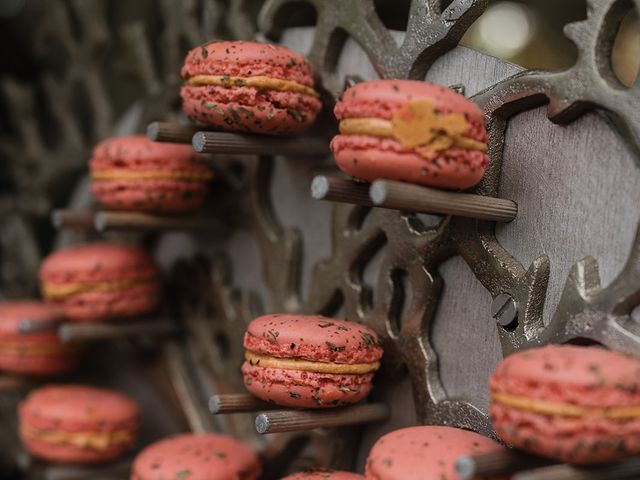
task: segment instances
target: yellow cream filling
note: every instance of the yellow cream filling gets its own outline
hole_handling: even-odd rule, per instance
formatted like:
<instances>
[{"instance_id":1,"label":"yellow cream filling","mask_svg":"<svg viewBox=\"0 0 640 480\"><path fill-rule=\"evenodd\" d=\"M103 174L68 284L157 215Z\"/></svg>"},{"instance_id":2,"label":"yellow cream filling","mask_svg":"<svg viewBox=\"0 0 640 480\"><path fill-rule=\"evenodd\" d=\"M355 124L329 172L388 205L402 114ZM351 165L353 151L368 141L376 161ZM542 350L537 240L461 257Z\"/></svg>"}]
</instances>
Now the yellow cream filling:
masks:
<instances>
[{"instance_id":1,"label":"yellow cream filling","mask_svg":"<svg viewBox=\"0 0 640 480\"><path fill-rule=\"evenodd\" d=\"M344 135L362 135L373 136L381 138L388 138L393 139L402 143L395 133L393 123L388 120L376 118L360 117L362 118L347 118L340 121L339 126L340 133ZM458 136L451 136L443 140L442 138L436 142L431 141L431 145L435 151L440 151L449 148L458 148L468 150L487 151L486 144L466 137ZM446 144L446 148L440 148ZM409 147L414 145L405 145Z\"/></svg>"},{"instance_id":2,"label":"yellow cream filling","mask_svg":"<svg viewBox=\"0 0 640 480\"><path fill-rule=\"evenodd\" d=\"M279 358L265 355L261 355L247 350L245 353L245 360L252 365L267 368L280 368L290 370L296 370L317 373L342 374L364 374L373 372L379 369L380 365L378 361L372 363L350 364L327 363L310 361L302 359L292 358Z\"/></svg>"},{"instance_id":3,"label":"yellow cream filling","mask_svg":"<svg viewBox=\"0 0 640 480\"><path fill-rule=\"evenodd\" d=\"M106 180L139 179L143 180L160 179L170 179L185 180L204 181L209 180L214 177L213 172L166 171L124 171L107 170L103 171L95 171L91 173L92 180Z\"/></svg>"},{"instance_id":4,"label":"yellow cream filling","mask_svg":"<svg viewBox=\"0 0 640 480\"><path fill-rule=\"evenodd\" d=\"M110 281L105 281L95 284L77 283L73 283L58 285L45 282L42 285L42 292L45 297L49 299L58 299L81 293L94 292L110 292L122 290L138 285L150 282L153 278L143 278L139 279Z\"/></svg>"},{"instance_id":5,"label":"yellow cream filling","mask_svg":"<svg viewBox=\"0 0 640 480\"><path fill-rule=\"evenodd\" d=\"M211 75L194 75L186 80L186 84L190 86L203 86L210 85L226 87L239 86L245 86L258 89L298 93L315 97L319 97L319 94L312 88L301 84L297 82L273 78L264 76L242 77Z\"/></svg>"},{"instance_id":6,"label":"yellow cream filling","mask_svg":"<svg viewBox=\"0 0 640 480\"><path fill-rule=\"evenodd\" d=\"M640 418L640 406L603 408L599 407L584 407L570 404L558 403L537 399L533 399L520 396L493 392L491 396L492 401L499 404L518 409L548 415L585 418L595 418L613 420L624 420Z\"/></svg>"},{"instance_id":7,"label":"yellow cream filling","mask_svg":"<svg viewBox=\"0 0 640 480\"><path fill-rule=\"evenodd\" d=\"M342 119L339 125L340 132L345 135L366 135L384 138L391 138L406 147L414 149L416 153L428 160L435 160L441 152L454 148L486 152L487 148L485 143L466 137L470 124L463 113L443 113L437 110L430 101L422 99L406 103L393 114L391 120L367 117Z\"/></svg>"},{"instance_id":8,"label":"yellow cream filling","mask_svg":"<svg viewBox=\"0 0 640 480\"><path fill-rule=\"evenodd\" d=\"M101 451L107 450L111 446L133 443L133 437L132 432L125 430L120 430L112 432L99 433L91 432L69 432L32 429L23 425L21 428L21 434L25 437L34 439L55 445L59 445L64 444Z\"/></svg>"}]
</instances>

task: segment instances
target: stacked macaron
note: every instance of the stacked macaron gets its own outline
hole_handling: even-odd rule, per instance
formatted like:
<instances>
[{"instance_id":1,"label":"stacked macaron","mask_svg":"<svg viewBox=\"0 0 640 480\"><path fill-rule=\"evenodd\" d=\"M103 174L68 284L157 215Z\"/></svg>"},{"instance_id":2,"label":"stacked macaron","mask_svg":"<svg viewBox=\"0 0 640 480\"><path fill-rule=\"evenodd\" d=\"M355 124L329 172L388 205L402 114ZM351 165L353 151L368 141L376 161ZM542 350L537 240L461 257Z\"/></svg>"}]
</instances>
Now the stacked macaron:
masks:
<instances>
[{"instance_id":1,"label":"stacked macaron","mask_svg":"<svg viewBox=\"0 0 640 480\"><path fill-rule=\"evenodd\" d=\"M89 164L91 172L92 190L95 197L104 207L115 210L145 211L152 212L184 212L192 210L200 206L205 196L208 184L213 174L200 156L194 153L191 146L177 144L152 142L146 136L126 136L107 139L96 146Z\"/></svg>"},{"instance_id":2,"label":"stacked macaron","mask_svg":"<svg viewBox=\"0 0 640 480\"><path fill-rule=\"evenodd\" d=\"M87 321L102 320L116 317L136 315L149 312L157 306L159 291L159 274L157 266L149 254L136 247L102 242L74 246L49 255L42 264L40 270L41 291L47 301L61 308L65 316L74 321Z\"/></svg>"},{"instance_id":3,"label":"stacked macaron","mask_svg":"<svg viewBox=\"0 0 640 480\"><path fill-rule=\"evenodd\" d=\"M56 324L60 318L60 313L57 308L39 301L16 301L12 302L0 302L0 370L23 374L44 375L63 373L75 368L81 348L75 344L65 344L60 341L56 332L50 329L40 328ZM22 332L21 327L27 321L32 327L32 332Z\"/></svg>"},{"instance_id":4,"label":"stacked macaron","mask_svg":"<svg viewBox=\"0 0 640 480\"><path fill-rule=\"evenodd\" d=\"M502 451L504 448L492 440L473 432L444 426L418 426L396 430L381 437L373 446L366 461L365 476L371 480L417 480L432 479L453 480L458 478L455 468L455 462L460 456L485 454Z\"/></svg>"},{"instance_id":5,"label":"stacked macaron","mask_svg":"<svg viewBox=\"0 0 640 480\"><path fill-rule=\"evenodd\" d=\"M359 83L346 90L333 110L339 122L340 133L331 142L331 150L340 169L350 176L369 181L382 178L438 187L462 189L469 188L480 181L489 162L487 151L487 135L483 113L477 105L451 89L425 82L406 80L378 80Z\"/></svg>"},{"instance_id":6,"label":"stacked macaron","mask_svg":"<svg viewBox=\"0 0 640 480\"><path fill-rule=\"evenodd\" d=\"M45 386L32 392L19 407L19 420L20 436L25 447L32 455L51 462L70 463L94 463L112 460L126 452L134 445L139 423L139 413L137 405L127 397L117 392L91 387L75 385Z\"/></svg>"},{"instance_id":7,"label":"stacked macaron","mask_svg":"<svg viewBox=\"0 0 640 480\"><path fill-rule=\"evenodd\" d=\"M192 480L255 480L259 477L261 470L261 465L255 450L248 444L228 436L216 434L184 434L156 442L143 450L136 458L133 465L131 476L131 480L187 479Z\"/></svg>"},{"instance_id":8,"label":"stacked macaron","mask_svg":"<svg viewBox=\"0 0 640 480\"><path fill-rule=\"evenodd\" d=\"M565 462L581 464L613 461L627 456L640 454L640 361L626 355L596 347L586 347L567 345L551 345L542 348L520 351L503 360L490 378L491 403L490 411L495 430L504 441L518 448Z\"/></svg>"},{"instance_id":9,"label":"stacked macaron","mask_svg":"<svg viewBox=\"0 0 640 480\"><path fill-rule=\"evenodd\" d=\"M205 44L188 52L182 71L184 82L181 92L184 113L194 121L214 126L226 131L258 133L276 135L301 132L312 124L321 107L318 93L313 89L314 83L312 70L306 59L297 53L281 46L245 41L220 41Z\"/></svg>"},{"instance_id":10,"label":"stacked macaron","mask_svg":"<svg viewBox=\"0 0 640 480\"><path fill-rule=\"evenodd\" d=\"M318 316L273 314L260 317L251 322L244 337L245 359L242 369L246 388L257 397L284 406L306 408L327 408L348 405L359 401L370 393L373 375L379 367L383 351L379 344L377 335L367 327L355 323Z\"/></svg>"}]
</instances>

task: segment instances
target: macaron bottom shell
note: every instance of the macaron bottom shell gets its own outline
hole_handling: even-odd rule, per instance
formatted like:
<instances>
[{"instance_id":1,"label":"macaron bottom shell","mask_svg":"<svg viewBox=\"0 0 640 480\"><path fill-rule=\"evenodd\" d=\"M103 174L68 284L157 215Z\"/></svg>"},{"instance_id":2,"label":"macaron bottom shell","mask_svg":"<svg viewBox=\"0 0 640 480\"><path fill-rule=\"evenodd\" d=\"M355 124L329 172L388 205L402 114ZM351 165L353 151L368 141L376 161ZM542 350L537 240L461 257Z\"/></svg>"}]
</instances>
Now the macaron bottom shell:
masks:
<instances>
[{"instance_id":1,"label":"macaron bottom shell","mask_svg":"<svg viewBox=\"0 0 640 480\"><path fill-rule=\"evenodd\" d=\"M181 90L184 112L193 121L215 126L225 131L274 135L300 133L311 125L321 108L321 103L316 97L295 93L270 90L263 90L247 87L183 86Z\"/></svg>"},{"instance_id":2,"label":"macaron bottom shell","mask_svg":"<svg viewBox=\"0 0 640 480\"><path fill-rule=\"evenodd\" d=\"M371 391L373 374L353 375L318 373L254 366L245 361L242 367L245 386L250 393L266 401L293 408L330 408L348 405L358 402L368 395Z\"/></svg>"},{"instance_id":3,"label":"macaron bottom shell","mask_svg":"<svg viewBox=\"0 0 640 480\"><path fill-rule=\"evenodd\" d=\"M112 210L130 210L148 212L157 212L180 213L195 210L201 206L207 191L207 183L198 181L164 180L126 180L95 181L92 184L92 192L95 198L105 207Z\"/></svg>"},{"instance_id":4,"label":"macaron bottom shell","mask_svg":"<svg viewBox=\"0 0 640 480\"><path fill-rule=\"evenodd\" d=\"M0 370L14 373L34 375L53 375L65 373L72 371L77 366L78 354L58 355L35 355L31 354L27 355L0 353Z\"/></svg>"},{"instance_id":5,"label":"macaron bottom shell","mask_svg":"<svg viewBox=\"0 0 640 480\"><path fill-rule=\"evenodd\" d=\"M85 464L91 464L107 462L111 461L119 457L128 451L132 445L127 445L111 446L104 449L99 449L84 448L67 444L54 444L22 436L22 441L27 450L33 455L41 459L54 463Z\"/></svg>"},{"instance_id":6,"label":"macaron bottom shell","mask_svg":"<svg viewBox=\"0 0 640 480\"><path fill-rule=\"evenodd\" d=\"M396 141L363 136L351 136L337 135L330 144L338 167L349 176L369 181L387 179L443 188L466 189L475 185L482 179L488 160L486 152L451 149L440 153L434 160L428 160L417 153L400 145Z\"/></svg>"},{"instance_id":7,"label":"macaron bottom shell","mask_svg":"<svg viewBox=\"0 0 640 480\"><path fill-rule=\"evenodd\" d=\"M126 317L138 315L150 312L157 306L159 293L157 282L146 282L128 288L109 292L88 292L76 294L54 302L62 308L64 313L70 320L79 322L88 321L104 320L119 317Z\"/></svg>"},{"instance_id":8,"label":"macaron bottom shell","mask_svg":"<svg viewBox=\"0 0 640 480\"><path fill-rule=\"evenodd\" d=\"M553 416L512 408L498 404L492 404L490 410L492 421L497 434L501 439L515 447L543 456L574 464L587 464L614 461L624 457L640 453L640 419L622 422L605 419Z\"/></svg>"}]
</instances>

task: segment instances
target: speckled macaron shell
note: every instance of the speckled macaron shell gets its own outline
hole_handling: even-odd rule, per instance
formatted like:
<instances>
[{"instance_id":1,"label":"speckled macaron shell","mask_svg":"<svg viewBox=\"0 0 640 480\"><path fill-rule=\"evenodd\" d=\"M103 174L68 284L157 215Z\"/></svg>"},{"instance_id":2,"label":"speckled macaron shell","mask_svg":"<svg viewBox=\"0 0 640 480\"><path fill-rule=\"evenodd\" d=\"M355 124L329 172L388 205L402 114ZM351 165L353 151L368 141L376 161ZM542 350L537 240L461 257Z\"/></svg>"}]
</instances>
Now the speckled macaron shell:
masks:
<instances>
[{"instance_id":1,"label":"speckled macaron shell","mask_svg":"<svg viewBox=\"0 0 640 480\"><path fill-rule=\"evenodd\" d=\"M564 345L551 345L545 347L518 352L505 358L498 366L489 381L492 398L490 412L496 433L506 442L524 450L570 463L591 463L611 461L630 455L640 454L640 418L595 418L577 413L564 413L571 408L603 409L640 408L640 361L624 354L595 347ZM495 396L503 394L526 400L547 402L558 407L562 413L549 414L534 410L506 405L496 400Z\"/></svg>"},{"instance_id":2,"label":"speckled macaron shell","mask_svg":"<svg viewBox=\"0 0 640 480\"><path fill-rule=\"evenodd\" d=\"M47 257L41 265L39 274L43 295L47 301L60 307L66 316L73 321L93 321L125 316L132 316L150 312L157 306L159 291L159 274L157 266L149 254L134 246L101 242L73 246L56 252ZM76 285L80 291L63 296L49 293L48 287L65 288Z\"/></svg>"},{"instance_id":3,"label":"speckled macaron shell","mask_svg":"<svg viewBox=\"0 0 640 480\"><path fill-rule=\"evenodd\" d=\"M20 436L25 447L32 454L47 461L65 463L96 463L115 459L130 449L134 445L139 423L139 409L135 402L119 392L81 385L50 385L32 391L19 407ZM128 438L115 443L93 444L85 439L90 435L121 435L115 432L125 432ZM39 438L38 432L47 435L74 435L78 441L72 442L68 440L53 442L47 438Z\"/></svg>"},{"instance_id":4,"label":"speckled macaron shell","mask_svg":"<svg viewBox=\"0 0 640 480\"><path fill-rule=\"evenodd\" d=\"M375 363L383 354L376 333L365 326L351 322L319 316L273 314L257 318L249 326L244 338L244 346L248 351L277 358L294 358L326 363L347 364ZM372 387L373 373L359 374L321 373L280 368L266 368L245 362L242 367L246 388L253 394L267 401L295 408L328 408L356 403L368 395Z\"/></svg>"},{"instance_id":5,"label":"speckled macaron shell","mask_svg":"<svg viewBox=\"0 0 640 480\"><path fill-rule=\"evenodd\" d=\"M466 189L476 184L481 180L489 161L487 153L477 150L466 150L458 148L449 148L433 159L426 159L411 148L403 145L394 139L363 135L341 135L335 136L331 143L331 148L338 167L349 176L370 181L383 178L443 188ZM464 136L483 143L487 142L487 136L483 113L477 105L451 89L431 83L409 80L376 80L357 84L347 90L335 107L334 112L338 120L349 118L376 118L391 120L395 112L409 102L417 100L427 100L442 114L458 113L464 114L470 124Z\"/></svg>"},{"instance_id":6,"label":"speckled macaron shell","mask_svg":"<svg viewBox=\"0 0 640 480\"><path fill-rule=\"evenodd\" d=\"M121 210L151 212L185 212L193 210L201 206L213 174L200 155L196 154L190 146L186 145L158 142L153 142L146 137L137 135L110 138L100 143L95 147L89 164L92 177L92 191L95 198L105 207L112 210Z\"/></svg>"},{"instance_id":7,"label":"speckled macaron shell","mask_svg":"<svg viewBox=\"0 0 640 480\"><path fill-rule=\"evenodd\" d=\"M0 370L17 373L35 375L51 375L67 372L76 366L80 350L77 345L63 344L59 339L56 331L45 331L30 333L20 333L19 329L21 321L28 319L31 323L48 322L59 317L60 313L56 307L34 300L14 301L0 302Z\"/></svg>"},{"instance_id":8,"label":"speckled macaron shell","mask_svg":"<svg viewBox=\"0 0 640 480\"><path fill-rule=\"evenodd\" d=\"M455 480L459 478L455 470L455 463L460 456L477 455L499 451L505 448L492 440L478 434L465 430L441 426L418 426L396 430L381 437L372 448L366 462L365 475L368 480L423 480L428 479Z\"/></svg>"},{"instance_id":9,"label":"speckled macaron shell","mask_svg":"<svg viewBox=\"0 0 640 480\"><path fill-rule=\"evenodd\" d=\"M363 480L366 478L359 474L350 472L333 470L317 469L293 474L283 478L282 480Z\"/></svg>"},{"instance_id":10,"label":"speckled macaron shell","mask_svg":"<svg viewBox=\"0 0 640 480\"><path fill-rule=\"evenodd\" d=\"M261 470L260 462L255 451L249 444L228 436L215 434L184 434L159 441L147 447L135 458L130 479L133 480L185 479L190 480L256 480L260 474Z\"/></svg>"},{"instance_id":11,"label":"speckled macaron shell","mask_svg":"<svg viewBox=\"0 0 640 480\"><path fill-rule=\"evenodd\" d=\"M323 106L316 96L296 92L250 87L239 83L231 86L206 85L202 86L184 85L181 90L184 112L194 121L215 126L225 131L257 133L275 135L298 133L309 127ZM251 77L265 77L296 82L307 87L313 87L313 75L310 65L303 56L282 46L254 42L236 41L220 41L206 44L188 52L181 74L185 80L196 75L212 75L244 78Z\"/></svg>"}]
</instances>

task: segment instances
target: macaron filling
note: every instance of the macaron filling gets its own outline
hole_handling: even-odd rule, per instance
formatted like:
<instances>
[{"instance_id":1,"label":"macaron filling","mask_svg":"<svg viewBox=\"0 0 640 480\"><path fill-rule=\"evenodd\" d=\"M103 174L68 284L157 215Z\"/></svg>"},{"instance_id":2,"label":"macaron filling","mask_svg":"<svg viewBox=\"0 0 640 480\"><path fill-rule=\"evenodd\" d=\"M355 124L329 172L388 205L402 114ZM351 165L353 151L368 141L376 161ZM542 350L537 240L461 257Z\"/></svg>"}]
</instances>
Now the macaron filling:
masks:
<instances>
[{"instance_id":1,"label":"macaron filling","mask_svg":"<svg viewBox=\"0 0 640 480\"><path fill-rule=\"evenodd\" d=\"M380 362L348 364L321 362L298 358L281 358L265 355L261 355L247 350L245 353L245 359L250 365L265 368L277 368L289 370L295 370L316 373L343 374L359 375L372 373L379 369Z\"/></svg>"},{"instance_id":2,"label":"macaron filling","mask_svg":"<svg viewBox=\"0 0 640 480\"><path fill-rule=\"evenodd\" d=\"M107 170L105 171L92 171L91 176L92 180L102 181L117 180L151 180L166 179L190 181L208 181L214 177L213 172L203 171L160 171L156 170L146 171L141 171Z\"/></svg>"},{"instance_id":3,"label":"macaron filling","mask_svg":"<svg viewBox=\"0 0 640 480\"><path fill-rule=\"evenodd\" d=\"M45 297L53 300L58 299L62 299L79 294L85 293L104 292L110 292L123 291L135 286L155 281L155 275L153 277L134 279L111 281L104 281L97 283L69 283L57 284L46 281L42 283L42 290Z\"/></svg>"},{"instance_id":4,"label":"macaron filling","mask_svg":"<svg viewBox=\"0 0 640 480\"><path fill-rule=\"evenodd\" d=\"M623 420L636 419L640 418L640 406L608 407L588 407L571 404L548 401L534 398L495 392L491 392L491 398L492 402L505 406L517 409L546 415L585 418L596 418L612 420Z\"/></svg>"},{"instance_id":5,"label":"macaron filling","mask_svg":"<svg viewBox=\"0 0 640 480\"><path fill-rule=\"evenodd\" d=\"M473 129L464 114L458 113L443 113L438 111L430 101L423 99L406 103L393 114L390 120L384 118L370 117L356 117L342 118L339 124L340 134L345 135L359 135L390 139L397 142L406 148L413 149L421 156L430 160L434 159L443 152L450 149L457 149L486 152L487 148L486 142L477 140L468 136Z\"/></svg>"},{"instance_id":6,"label":"macaron filling","mask_svg":"<svg viewBox=\"0 0 640 480\"><path fill-rule=\"evenodd\" d=\"M134 440L133 433L129 430L117 430L110 432L103 432L99 433L91 432L70 432L64 431L42 430L32 428L22 425L20 430L23 437L54 445L71 445L76 447L104 451L114 446L120 446L132 444Z\"/></svg>"},{"instance_id":7,"label":"macaron filling","mask_svg":"<svg viewBox=\"0 0 640 480\"><path fill-rule=\"evenodd\" d=\"M197 74L186 79L185 84L189 86L204 86L211 85L223 87L248 87L263 90L271 90L296 93L317 97L320 95L312 88L294 81L268 77L264 76L240 77L224 75L209 75Z\"/></svg>"}]
</instances>

